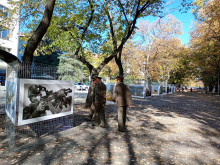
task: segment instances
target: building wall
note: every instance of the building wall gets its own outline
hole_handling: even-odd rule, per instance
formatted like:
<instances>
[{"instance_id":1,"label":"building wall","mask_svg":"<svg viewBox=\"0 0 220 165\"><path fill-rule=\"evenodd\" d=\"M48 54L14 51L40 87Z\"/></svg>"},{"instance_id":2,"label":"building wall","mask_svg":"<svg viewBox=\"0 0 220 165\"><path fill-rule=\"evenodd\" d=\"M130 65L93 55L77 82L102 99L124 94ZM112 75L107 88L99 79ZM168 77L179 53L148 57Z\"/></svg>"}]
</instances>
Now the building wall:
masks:
<instances>
[{"instance_id":1,"label":"building wall","mask_svg":"<svg viewBox=\"0 0 220 165\"><path fill-rule=\"evenodd\" d=\"M18 56L18 50L19 32L19 15L17 14L18 15L13 15L13 21L12 21L9 29L9 33L6 38L1 32L0 39L0 49L7 51L16 56ZM6 72L7 64L4 62L0 60L0 69L1 77L0 81L5 81L5 77L3 80L1 80L4 76ZM8 0L0 0L0 10L6 9L11 10L13 8L8 2ZM2 86L4 84L6 84L1 82ZM0 20L2 19L0 16Z\"/></svg>"},{"instance_id":2,"label":"building wall","mask_svg":"<svg viewBox=\"0 0 220 165\"><path fill-rule=\"evenodd\" d=\"M8 41L7 39L0 38L0 47L5 50L8 51L14 55L17 56L18 52L18 42L19 36L18 38L19 34L19 17L18 15L14 15L13 17L14 19L12 20L14 20L12 24L12 26L10 26L10 32ZM1 0L0 3L0 5L5 7L9 9L9 10L12 9L12 6L8 4L8 0Z\"/></svg>"}]
</instances>

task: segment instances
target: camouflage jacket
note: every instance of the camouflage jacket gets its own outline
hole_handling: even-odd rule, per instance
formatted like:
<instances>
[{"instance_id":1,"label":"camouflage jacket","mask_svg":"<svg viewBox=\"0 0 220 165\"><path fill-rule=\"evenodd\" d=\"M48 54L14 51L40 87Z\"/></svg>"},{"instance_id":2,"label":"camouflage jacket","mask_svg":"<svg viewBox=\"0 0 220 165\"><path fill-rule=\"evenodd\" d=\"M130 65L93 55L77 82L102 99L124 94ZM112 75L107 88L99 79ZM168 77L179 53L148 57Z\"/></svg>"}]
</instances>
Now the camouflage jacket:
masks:
<instances>
[{"instance_id":1,"label":"camouflage jacket","mask_svg":"<svg viewBox=\"0 0 220 165\"><path fill-rule=\"evenodd\" d=\"M102 82L97 83L99 84L95 84L93 95L93 103L97 104L98 103L104 103L105 105L106 101L106 85Z\"/></svg>"}]
</instances>

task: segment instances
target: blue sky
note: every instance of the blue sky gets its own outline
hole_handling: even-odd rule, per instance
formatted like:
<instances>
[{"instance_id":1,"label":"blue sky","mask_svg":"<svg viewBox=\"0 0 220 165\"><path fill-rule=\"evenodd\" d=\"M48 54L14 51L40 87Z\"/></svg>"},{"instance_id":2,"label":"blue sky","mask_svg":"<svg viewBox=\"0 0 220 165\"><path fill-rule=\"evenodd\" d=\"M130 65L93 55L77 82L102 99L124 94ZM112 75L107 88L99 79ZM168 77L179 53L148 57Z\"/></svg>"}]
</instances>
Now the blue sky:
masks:
<instances>
[{"instance_id":1,"label":"blue sky","mask_svg":"<svg viewBox=\"0 0 220 165\"><path fill-rule=\"evenodd\" d=\"M184 31L183 35L180 36L180 40L181 39L183 44L187 46L187 44L190 40L190 31L192 31L192 26L194 21L195 23L195 19L193 13L189 10L188 9L187 13L182 13L181 15L181 13L177 11L170 13L170 14L175 16L177 19L181 21L183 28L183 33ZM156 20L157 19L159 18L157 17L145 17L147 18L143 18L138 21L140 21L144 19L145 19L151 22Z\"/></svg>"},{"instance_id":2,"label":"blue sky","mask_svg":"<svg viewBox=\"0 0 220 165\"><path fill-rule=\"evenodd\" d=\"M182 41L182 43L186 45L190 40L190 34L189 34L192 29L192 27L191 27L193 22L195 21L193 14L189 11L187 13L183 13L183 14L176 12L177 13L172 13L172 15L173 15L182 22L183 28L183 30L184 34L180 37Z\"/></svg>"}]
</instances>

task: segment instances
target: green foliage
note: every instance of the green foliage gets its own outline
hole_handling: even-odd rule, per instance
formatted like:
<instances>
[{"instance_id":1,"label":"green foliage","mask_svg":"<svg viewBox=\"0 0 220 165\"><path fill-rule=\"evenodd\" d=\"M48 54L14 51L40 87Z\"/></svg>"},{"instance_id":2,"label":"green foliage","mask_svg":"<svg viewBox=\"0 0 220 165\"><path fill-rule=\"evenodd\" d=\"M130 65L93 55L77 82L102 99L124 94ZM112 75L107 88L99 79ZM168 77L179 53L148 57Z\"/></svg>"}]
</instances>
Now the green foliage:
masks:
<instances>
[{"instance_id":1,"label":"green foliage","mask_svg":"<svg viewBox=\"0 0 220 165\"><path fill-rule=\"evenodd\" d=\"M67 56L63 55L59 57L59 64L57 73L59 74L59 79L62 80L71 80L75 82L79 82L81 80L82 70L82 65L79 61L74 58L70 58Z\"/></svg>"},{"instance_id":2,"label":"green foliage","mask_svg":"<svg viewBox=\"0 0 220 165\"><path fill-rule=\"evenodd\" d=\"M43 16L44 11L46 2L46 0L21 0L17 1L10 1L9 3L13 6L13 10L10 11L11 15L17 14L19 11L20 18L19 16L20 28L20 32L25 33L31 33L31 31L34 31L39 24Z\"/></svg>"},{"instance_id":3,"label":"green foliage","mask_svg":"<svg viewBox=\"0 0 220 165\"><path fill-rule=\"evenodd\" d=\"M129 84L133 84L137 83L137 80L135 76L133 75L127 75L124 80L125 83Z\"/></svg>"},{"instance_id":4,"label":"green foliage","mask_svg":"<svg viewBox=\"0 0 220 165\"><path fill-rule=\"evenodd\" d=\"M46 35L36 51L36 55L41 55L50 54L55 51L58 50L66 54L72 55L70 57L60 57L59 71L61 79L72 79L67 76L71 69L73 68L72 77L79 77L81 74L78 69L82 67L76 62L76 58L82 62L91 70L100 66L99 72L109 61L105 60L114 52L116 54L120 51L119 47L123 47L129 38L131 38L137 29L136 24L139 18L147 16L158 16L162 17L165 14L163 10L167 0L156 0L152 1L146 0L135 0L125 1L119 0L115 1L109 0L102 1L92 0L91 1L85 0L57 0L51 23ZM26 25L25 29L28 35L35 30L42 17L46 0L34 1L23 0L18 2L21 8L21 15L24 25ZM183 0L182 6L187 6L187 0ZM117 50L114 50L115 48L114 42L116 41ZM28 15L31 16L25 21ZM97 58L93 58L95 53ZM90 25L88 23L91 18ZM67 65L63 64L67 63Z\"/></svg>"},{"instance_id":5,"label":"green foliage","mask_svg":"<svg viewBox=\"0 0 220 165\"><path fill-rule=\"evenodd\" d=\"M54 52L48 55L44 55L34 56L34 62L40 64L45 64L50 65L57 66L59 65L59 61L60 53Z\"/></svg>"},{"instance_id":6,"label":"green foliage","mask_svg":"<svg viewBox=\"0 0 220 165\"><path fill-rule=\"evenodd\" d=\"M201 19L198 14L200 9L203 7L204 7L205 3L209 0L195 0L193 4L193 7L191 12L192 12L197 20L201 20Z\"/></svg>"},{"instance_id":7,"label":"green foliage","mask_svg":"<svg viewBox=\"0 0 220 165\"><path fill-rule=\"evenodd\" d=\"M187 84L188 81L194 79L198 76L197 73L198 69L193 66L191 62L192 62L192 54L191 54L189 49L185 48L179 55L179 58L180 56L178 63L176 64L176 68L172 72L169 80L168 83L173 84L179 85L183 84Z\"/></svg>"},{"instance_id":8,"label":"green foliage","mask_svg":"<svg viewBox=\"0 0 220 165\"><path fill-rule=\"evenodd\" d=\"M220 51L220 25L219 23L220 15L219 11L220 7L220 1L218 0L207 1L201 1L205 4L201 5L202 4L196 4L201 7L200 8L197 14L198 18L199 17L196 25L192 33L191 34L191 47L193 51L193 62L199 69L199 75L202 81L204 82L205 86L209 86L210 90L211 89L218 84L218 75L220 71L220 55L219 57Z\"/></svg>"},{"instance_id":9,"label":"green foliage","mask_svg":"<svg viewBox=\"0 0 220 165\"><path fill-rule=\"evenodd\" d=\"M100 13L96 12L91 24L84 35L84 29L88 25L86 25L91 15L91 7L87 0L61 0L57 1L57 5L54 13L50 28L48 30L49 36L55 41L51 44L58 46L65 52L74 53L79 46L84 45L82 50L89 50L94 52L98 52L100 45L102 45L105 40L103 38L101 41L101 35L100 33L103 28L101 24L105 21ZM97 5L93 7L98 7Z\"/></svg>"}]
</instances>

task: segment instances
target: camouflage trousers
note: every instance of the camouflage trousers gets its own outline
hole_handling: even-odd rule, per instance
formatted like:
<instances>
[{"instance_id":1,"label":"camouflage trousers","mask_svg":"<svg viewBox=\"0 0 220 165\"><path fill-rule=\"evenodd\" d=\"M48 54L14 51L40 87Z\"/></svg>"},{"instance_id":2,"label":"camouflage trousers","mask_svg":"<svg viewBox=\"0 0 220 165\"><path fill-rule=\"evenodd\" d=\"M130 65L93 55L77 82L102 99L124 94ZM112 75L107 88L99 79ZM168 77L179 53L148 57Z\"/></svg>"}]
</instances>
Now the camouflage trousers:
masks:
<instances>
[{"instance_id":1,"label":"camouflage trousers","mask_svg":"<svg viewBox=\"0 0 220 165\"><path fill-rule=\"evenodd\" d=\"M94 122L96 126L100 125L98 126L104 127L106 126L105 113L105 104L103 103L92 103L90 110L89 119L93 120L92 119L94 115Z\"/></svg>"}]
</instances>

